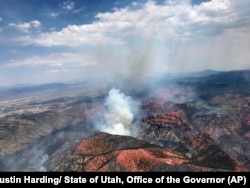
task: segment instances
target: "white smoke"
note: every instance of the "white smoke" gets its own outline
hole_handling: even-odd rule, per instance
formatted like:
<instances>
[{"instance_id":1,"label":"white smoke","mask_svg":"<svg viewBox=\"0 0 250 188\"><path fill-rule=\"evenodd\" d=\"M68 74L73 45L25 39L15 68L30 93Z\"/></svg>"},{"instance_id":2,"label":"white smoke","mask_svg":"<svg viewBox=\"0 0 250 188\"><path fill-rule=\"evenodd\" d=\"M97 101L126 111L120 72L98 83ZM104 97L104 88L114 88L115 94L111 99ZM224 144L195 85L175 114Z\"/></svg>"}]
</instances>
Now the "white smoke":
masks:
<instances>
[{"instance_id":1,"label":"white smoke","mask_svg":"<svg viewBox=\"0 0 250 188\"><path fill-rule=\"evenodd\" d=\"M102 120L98 127L100 131L107 132L112 134L123 135L135 135L136 129L133 125L134 118L138 108L138 103L131 98L131 97L127 96L119 90L117 89L111 89L108 94L108 96L105 102L105 111L103 115Z\"/></svg>"}]
</instances>

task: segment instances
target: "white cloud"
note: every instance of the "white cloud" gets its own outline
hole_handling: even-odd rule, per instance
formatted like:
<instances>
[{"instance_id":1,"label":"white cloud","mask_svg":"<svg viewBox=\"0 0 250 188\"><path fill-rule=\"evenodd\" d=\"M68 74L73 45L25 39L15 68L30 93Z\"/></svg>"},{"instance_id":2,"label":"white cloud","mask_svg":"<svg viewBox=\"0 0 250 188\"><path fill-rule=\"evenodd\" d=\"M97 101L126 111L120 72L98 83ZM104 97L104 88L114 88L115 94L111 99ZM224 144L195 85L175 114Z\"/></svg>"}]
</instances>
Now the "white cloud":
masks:
<instances>
[{"instance_id":1,"label":"white cloud","mask_svg":"<svg viewBox=\"0 0 250 188\"><path fill-rule=\"evenodd\" d=\"M110 36L106 35L109 31L113 29L114 25L113 24L105 23L94 23L96 24L78 26L76 25L70 25L67 27L58 32L56 31L48 33L44 33L40 34L37 38L34 38L30 36L26 36L20 39L24 44L35 44L45 46L77 46L82 44L93 45L107 45L105 44L113 45L122 44L122 41L120 39L116 39Z\"/></svg>"},{"instance_id":2,"label":"white cloud","mask_svg":"<svg viewBox=\"0 0 250 188\"><path fill-rule=\"evenodd\" d=\"M19 24L14 23L10 23L9 26L14 27L22 31L27 33L29 32L31 28L36 28L36 29L41 27L41 23L37 20L34 20L30 22L18 23Z\"/></svg>"},{"instance_id":3,"label":"white cloud","mask_svg":"<svg viewBox=\"0 0 250 188\"><path fill-rule=\"evenodd\" d=\"M59 16L59 13L57 12L52 12L48 15L54 18L55 17Z\"/></svg>"},{"instance_id":4,"label":"white cloud","mask_svg":"<svg viewBox=\"0 0 250 188\"><path fill-rule=\"evenodd\" d=\"M3 19L2 16L1 18L0 16L0 23Z\"/></svg>"},{"instance_id":5,"label":"white cloud","mask_svg":"<svg viewBox=\"0 0 250 188\"><path fill-rule=\"evenodd\" d=\"M181 0L177 1L167 1L162 6L153 1L149 1L135 9L136 3L132 4L132 8L126 7L122 9L117 9L113 12L100 13L96 15L97 21L87 25L70 25L59 31L55 31L41 34L36 37L26 37L21 39L24 44L35 44L43 46L76 46L84 44L91 45L98 45L102 44L107 45L117 45L127 43L129 39L133 38L137 39L172 40L189 40L195 38L200 38L207 37L211 35L217 35L222 33L229 28L237 28L250 23L243 17L250 8L246 8L248 3L236 2L228 0L214 0L200 4L201 5L192 6L188 0ZM25 24L12 25L26 31L31 27L32 23L23 23ZM67 1L62 4L69 10L74 8L74 2ZM246 12L243 15L242 11Z\"/></svg>"},{"instance_id":6,"label":"white cloud","mask_svg":"<svg viewBox=\"0 0 250 188\"><path fill-rule=\"evenodd\" d=\"M78 69L79 70L73 69L52 69L44 72L47 74L56 74L69 73L82 71Z\"/></svg>"},{"instance_id":7,"label":"white cloud","mask_svg":"<svg viewBox=\"0 0 250 188\"><path fill-rule=\"evenodd\" d=\"M66 66L77 67L81 67L95 65L96 62L95 61L92 57L87 55L74 53L56 53L46 56L34 56L26 59L18 60L11 60L3 65L4 67L8 67L12 68L17 67L30 67L43 66L45 65L51 67L61 67Z\"/></svg>"},{"instance_id":8,"label":"white cloud","mask_svg":"<svg viewBox=\"0 0 250 188\"><path fill-rule=\"evenodd\" d=\"M75 5L75 3L71 1L66 1L64 2L63 2L61 6L62 6L63 9L68 10L70 11L74 9Z\"/></svg>"}]
</instances>

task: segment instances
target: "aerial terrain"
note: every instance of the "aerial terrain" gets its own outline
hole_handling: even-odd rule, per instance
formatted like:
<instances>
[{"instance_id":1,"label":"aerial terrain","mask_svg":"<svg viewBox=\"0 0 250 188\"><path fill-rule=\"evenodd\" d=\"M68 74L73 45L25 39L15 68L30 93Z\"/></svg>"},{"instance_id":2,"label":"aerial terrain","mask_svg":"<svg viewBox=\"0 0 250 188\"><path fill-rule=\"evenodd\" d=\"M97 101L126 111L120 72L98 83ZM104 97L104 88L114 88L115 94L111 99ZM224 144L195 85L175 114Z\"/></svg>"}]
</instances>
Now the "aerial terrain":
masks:
<instances>
[{"instance_id":1,"label":"aerial terrain","mask_svg":"<svg viewBox=\"0 0 250 188\"><path fill-rule=\"evenodd\" d=\"M18 86L7 88L1 88L0 105L0 171L7 171L141 171L229 171L244 172L250 170L250 70L220 72L209 70L202 72L172 77L167 77L157 83L153 83L151 88L143 87L130 89L123 86L117 89L103 83L90 84L86 83L64 84L59 83L33 86Z\"/></svg>"}]
</instances>

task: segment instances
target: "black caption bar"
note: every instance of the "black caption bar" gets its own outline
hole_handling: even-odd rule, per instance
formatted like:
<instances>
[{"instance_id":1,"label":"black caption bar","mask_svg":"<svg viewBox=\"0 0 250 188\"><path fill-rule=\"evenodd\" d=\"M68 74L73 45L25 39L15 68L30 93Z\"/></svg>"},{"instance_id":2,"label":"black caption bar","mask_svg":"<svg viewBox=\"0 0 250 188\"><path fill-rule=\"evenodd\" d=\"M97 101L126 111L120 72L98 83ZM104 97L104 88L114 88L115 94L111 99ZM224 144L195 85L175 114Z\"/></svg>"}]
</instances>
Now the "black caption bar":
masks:
<instances>
[{"instance_id":1,"label":"black caption bar","mask_svg":"<svg viewBox=\"0 0 250 188\"><path fill-rule=\"evenodd\" d=\"M90 172L0 172L0 184L7 184L18 185L22 184L26 186L30 185L33 186L36 184L50 185L55 186L77 185L81 186L84 184L97 184L121 186L127 186L133 184L154 184L158 186L166 186L166 185L174 187L180 185L196 185L200 186L205 184L208 185L217 185L225 187L249 187L249 183L250 173L246 172L236 172L238 173L226 172L224 173L218 172L154 172Z\"/></svg>"}]
</instances>

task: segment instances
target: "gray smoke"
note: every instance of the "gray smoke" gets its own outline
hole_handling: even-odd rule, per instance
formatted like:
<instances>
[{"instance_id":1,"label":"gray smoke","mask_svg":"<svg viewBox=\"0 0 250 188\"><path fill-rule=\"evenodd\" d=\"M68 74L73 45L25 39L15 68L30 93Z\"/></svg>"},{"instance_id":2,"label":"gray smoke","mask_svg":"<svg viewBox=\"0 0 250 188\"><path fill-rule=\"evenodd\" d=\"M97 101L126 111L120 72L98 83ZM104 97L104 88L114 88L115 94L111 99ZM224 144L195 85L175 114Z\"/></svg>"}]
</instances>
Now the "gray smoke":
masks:
<instances>
[{"instance_id":1,"label":"gray smoke","mask_svg":"<svg viewBox=\"0 0 250 188\"><path fill-rule=\"evenodd\" d=\"M155 62L155 53L151 41L145 42L145 46L140 48L136 48L132 46L130 48L131 50L128 59L127 76L126 74L127 83L129 83L130 88L136 89L136 88L142 86L140 85L145 84L146 80L152 73Z\"/></svg>"}]
</instances>

